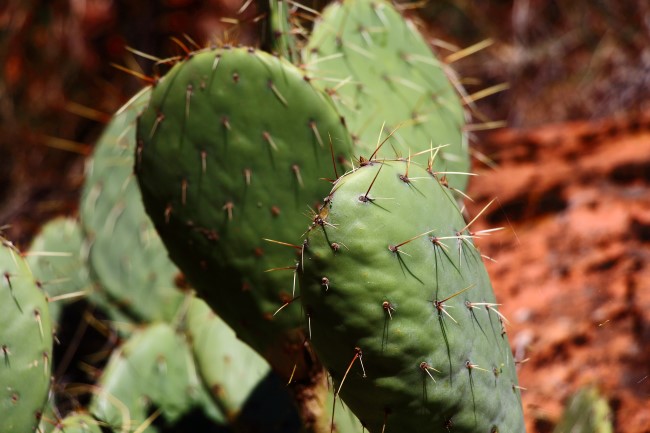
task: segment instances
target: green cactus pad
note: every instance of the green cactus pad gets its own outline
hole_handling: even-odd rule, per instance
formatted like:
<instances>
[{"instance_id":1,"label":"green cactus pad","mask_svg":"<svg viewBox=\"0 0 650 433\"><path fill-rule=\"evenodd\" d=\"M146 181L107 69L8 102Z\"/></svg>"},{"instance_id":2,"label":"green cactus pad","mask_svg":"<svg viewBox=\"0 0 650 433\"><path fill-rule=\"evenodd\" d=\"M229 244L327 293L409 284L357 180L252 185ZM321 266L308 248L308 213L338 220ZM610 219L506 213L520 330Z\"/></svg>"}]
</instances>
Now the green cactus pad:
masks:
<instances>
[{"instance_id":1,"label":"green cactus pad","mask_svg":"<svg viewBox=\"0 0 650 433\"><path fill-rule=\"evenodd\" d=\"M90 415L83 413L76 414L71 414L65 417L53 432L54 433L105 433L97 420L96 420Z\"/></svg>"},{"instance_id":2,"label":"green cactus pad","mask_svg":"<svg viewBox=\"0 0 650 433\"><path fill-rule=\"evenodd\" d=\"M230 328L200 299L195 299L191 303L187 313L186 326L199 373L225 414L241 429L259 431L260 425L277 426L275 430L285 432L294 431L300 422L295 406L286 387L270 369L269 364L251 348L236 338L234 331ZM362 426L351 411L344 409L336 413L335 425L337 433L362 433ZM308 431L329 431L331 414L328 409L332 404L330 388L329 399L324 407L314 411L321 419L314 421L316 427Z\"/></svg>"},{"instance_id":3,"label":"green cactus pad","mask_svg":"<svg viewBox=\"0 0 650 433\"><path fill-rule=\"evenodd\" d=\"M297 68L282 59L250 49L226 48L198 52L176 65L156 84L150 104L141 117L138 128L139 147L136 171L146 207L173 259L202 297L236 331L239 338L248 343L288 377L303 353L302 321L299 302L293 303L274 316L278 309L293 300L295 265L300 249L284 246L265 240L301 240L294 227L307 227L309 205L318 202L329 189L328 183L320 179L336 177L329 145L331 139L334 155L347 155L351 148L350 138L328 96L315 90ZM287 269L270 271L286 265L288 260L294 266Z\"/></svg>"},{"instance_id":4,"label":"green cactus pad","mask_svg":"<svg viewBox=\"0 0 650 433\"><path fill-rule=\"evenodd\" d=\"M145 109L151 95L151 88L146 88L137 95L116 113L98 141L94 153L87 166L85 183L80 206L81 219L85 233L91 241L89 262L93 276L100 284L106 296L126 314L137 321L171 320L184 296L175 288L174 279L179 272L169 259L167 253L142 205L141 195L133 173L136 130L136 117Z\"/></svg>"},{"instance_id":5,"label":"green cactus pad","mask_svg":"<svg viewBox=\"0 0 650 433\"><path fill-rule=\"evenodd\" d=\"M286 58L295 64L298 59L299 53L295 36L292 32L293 28L290 18L290 13L288 4L288 0L261 0L268 2L269 12L269 17L268 22L270 29L272 45L271 47L272 51Z\"/></svg>"},{"instance_id":6,"label":"green cactus pad","mask_svg":"<svg viewBox=\"0 0 650 433\"><path fill-rule=\"evenodd\" d=\"M55 328L57 328L61 307L76 300L83 299L96 306L109 317L112 321L120 323L132 323L132 318L123 313L115 301L109 299L101 288L92 280L87 262L89 246L82 229L76 219L61 217L48 222L34 239L27 254L27 261L37 281L46 294L49 302L50 317Z\"/></svg>"},{"instance_id":7,"label":"green cactus pad","mask_svg":"<svg viewBox=\"0 0 650 433\"><path fill-rule=\"evenodd\" d=\"M0 417L3 433L23 433L35 431L45 404L50 384L53 341L47 300L43 292L37 285L27 264L18 251L5 238L0 238L0 402Z\"/></svg>"},{"instance_id":8,"label":"green cactus pad","mask_svg":"<svg viewBox=\"0 0 650 433\"><path fill-rule=\"evenodd\" d=\"M88 248L77 220L73 218L60 217L48 222L34 239L27 254L27 261L35 277L47 295L49 302L50 315L53 323L57 322L61 309L61 305L90 296L93 291L94 284L90 278L86 260Z\"/></svg>"},{"instance_id":9,"label":"green cactus pad","mask_svg":"<svg viewBox=\"0 0 650 433\"><path fill-rule=\"evenodd\" d=\"M595 387L587 387L580 390L570 399L563 415L560 421L553 432L556 433L613 433L612 416L612 412L606 399L601 396Z\"/></svg>"},{"instance_id":10,"label":"green cactus pad","mask_svg":"<svg viewBox=\"0 0 650 433\"><path fill-rule=\"evenodd\" d=\"M92 399L90 410L94 417L110 426L117 431L134 429L142 424L153 410L160 409L160 415L168 424L172 424L194 409L201 409L216 425L223 423L224 418L221 412L213 402L198 375L192 357L190 348L184 336L176 332L170 325L160 323L151 325L135 332L123 346L113 354L99 381L100 390ZM155 427L149 426L144 432L156 432Z\"/></svg>"},{"instance_id":11,"label":"green cactus pad","mask_svg":"<svg viewBox=\"0 0 650 433\"><path fill-rule=\"evenodd\" d=\"M444 66L433 54L426 41L411 22L405 20L387 0L347 0L333 3L325 9L320 20L316 24L303 54L307 72L314 75L314 83L332 95L358 145L355 152L367 158L373 153L377 144L379 132L384 125L382 140L399 127L379 152L379 157L393 158L404 157L441 146L433 167L436 172L469 172L469 158L467 137L463 130L465 116L461 101L445 71ZM467 175L448 174L449 185L462 191L467 185Z\"/></svg>"},{"instance_id":12,"label":"green cactus pad","mask_svg":"<svg viewBox=\"0 0 650 433\"><path fill-rule=\"evenodd\" d=\"M448 189L443 186L424 168L405 161L379 163L375 161L344 176L338 181L308 233L301 277L301 298L310 326L313 345L334 378L337 389L342 384L341 396L370 432L524 432L524 424L514 362L488 276L470 233Z\"/></svg>"},{"instance_id":13,"label":"green cactus pad","mask_svg":"<svg viewBox=\"0 0 650 433\"><path fill-rule=\"evenodd\" d=\"M235 419L239 413L249 395L261 379L265 377L270 371L269 365L262 357L236 337L234 331L215 314L204 301L196 298L191 301L187 314L186 323L187 332L199 373L209 390L210 389L226 415L230 419Z\"/></svg>"}]
</instances>

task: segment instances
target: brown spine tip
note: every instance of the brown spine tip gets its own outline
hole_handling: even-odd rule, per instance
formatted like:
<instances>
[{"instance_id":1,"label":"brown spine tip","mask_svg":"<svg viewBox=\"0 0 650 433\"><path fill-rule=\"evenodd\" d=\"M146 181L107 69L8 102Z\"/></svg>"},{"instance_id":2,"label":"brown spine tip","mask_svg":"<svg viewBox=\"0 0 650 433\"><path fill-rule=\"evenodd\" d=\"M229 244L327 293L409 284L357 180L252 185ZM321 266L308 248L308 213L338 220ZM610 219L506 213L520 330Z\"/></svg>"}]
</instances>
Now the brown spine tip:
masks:
<instances>
[{"instance_id":1,"label":"brown spine tip","mask_svg":"<svg viewBox=\"0 0 650 433\"><path fill-rule=\"evenodd\" d=\"M224 211L225 209L228 215L228 220L232 220L233 216L234 203L231 201L229 201L225 203L225 204L222 208Z\"/></svg>"},{"instance_id":2,"label":"brown spine tip","mask_svg":"<svg viewBox=\"0 0 650 433\"><path fill-rule=\"evenodd\" d=\"M388 301L383 301L382 303L382 307L387 314L388 314L390 319L392 319L392 312L395 311L395 307Z\"/></svg>"},{"instance_id":3,"label":"brown spine tip","mask_svg":"<svg viewBox=\"0 0 650 433\"><path fill-rule=\"evenodd\" d=\"M262 136L264 140L268 143L273 150L277 151L279 149L278 148L272 137L268 131L263 131Z\"/></svg>"},{"instance_id":4,"label":"brown spine tip","mask_svg":"<svg viewBox=\"0 0 650 433\"><path fill-rule=\"evenodd\" d=\"M167 225L170 221L170 219L173 209L171 203L168 203L164 211L164 216L165 222Z\"/></svg>"},{"instance_id":5,"label":"brown spine tip","mask_svg":"<svg viewBox=\"0 0 650 433\"><path fill-rule=\"evenodd\" d=\"M301 174L300 168L297 164L293 164L291 167L291 169L295 176L301 188L302 187L304 186L303 181Z\"/></svg>"}]
</instances>

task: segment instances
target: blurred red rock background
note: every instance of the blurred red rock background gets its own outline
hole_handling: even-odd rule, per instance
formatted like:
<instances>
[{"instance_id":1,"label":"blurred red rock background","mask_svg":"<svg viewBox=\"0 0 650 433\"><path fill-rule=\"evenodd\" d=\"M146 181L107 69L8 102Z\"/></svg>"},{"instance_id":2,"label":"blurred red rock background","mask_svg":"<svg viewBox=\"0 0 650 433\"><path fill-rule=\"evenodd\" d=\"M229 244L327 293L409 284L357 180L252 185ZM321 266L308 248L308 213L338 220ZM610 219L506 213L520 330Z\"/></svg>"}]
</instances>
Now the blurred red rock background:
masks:
<instances>
[{"instance_id":1,"label":"blurred red rock background","mask_svg":"<svg viewBox=\"0 0 650 433\"><path fill-rule=\"evenodd\" d=\"M457 70L469 94L507 82L509 90L475 101L472 143L478 157L469 193L476 201L467 207L474 216L496 197L474 229L505 228L478 241L483 253L496 261L488 264L502 309L512 324L507 328L517 359L527 361L518 366L529 433L551 432L568 398L581 386L595 384L612 406L616 433L649 433L650 425L650 3L643 0L508 1L442 0L399 5L423 27L435 50ZM160 58L178 54L182 48L173 38L188 46L225 42L258 45L260 38L255 2L239 14L243 2L234 0L167 0L149 1L107 0L6 0L0 8L0 224L5 235L24 248L40 226L54 215L75 215L83 176L83 163L106 120L144 83L120 68L152 75L152 62L134 53L134 49ZM455 60L455 50L485 41L488 46L475 54ZM481 132L480 123L503 120L508 127ZM308 7L321 8L325 2L307 1Z\"/></svg>"}]
</instances>

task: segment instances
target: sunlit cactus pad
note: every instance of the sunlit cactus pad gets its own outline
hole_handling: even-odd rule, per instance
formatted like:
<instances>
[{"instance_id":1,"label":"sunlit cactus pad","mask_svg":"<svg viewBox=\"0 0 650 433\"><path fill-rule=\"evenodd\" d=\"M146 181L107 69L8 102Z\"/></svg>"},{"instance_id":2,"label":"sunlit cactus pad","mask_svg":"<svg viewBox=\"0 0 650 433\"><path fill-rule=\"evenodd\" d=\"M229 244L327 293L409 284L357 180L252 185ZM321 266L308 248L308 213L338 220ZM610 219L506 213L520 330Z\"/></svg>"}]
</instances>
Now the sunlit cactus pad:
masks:
<instances>
[{"instance_id":1,"label":"sunlit cactus pad","mask_svg":"<svg viewBox=\"0 0 650 433\"><path fill-rule=\"evenodd\" d=\"M505 330L505 319L498 310L490 282L472 235L449 190L425 169L407 161L383 162L374 161L344 176L336 183L307 235L301 278L301 297L310 326L313 345L332 375L343 399L372 433L389 432L524 432L523 418L514 362Z\"/></svg>"},{"instance_id":2,"label":"sunlit cactus pad","mask_svg":"<svg viewBox=\"0 0 650 433\"><path fill-rule=\"evenodd\" d=\"M433 169L438 172L451 172L447 176L450 186L463 191L468 182L465 174L469 169L469 154L467 137L464 131L465 117L462 101L450 78L446 66L434 56L427 42L412 22L405 20L389 1L377 0L348 0L329 4L316 24L303 54L306 70L314 76L314 83L332 95L335 102L356 140L356 152L367 158L374 152L383 125L382 141L395 131L388 142L379 152L379 156L388 158L405 157L433 148L439 150Z\"/></svg>"}]
</instances>

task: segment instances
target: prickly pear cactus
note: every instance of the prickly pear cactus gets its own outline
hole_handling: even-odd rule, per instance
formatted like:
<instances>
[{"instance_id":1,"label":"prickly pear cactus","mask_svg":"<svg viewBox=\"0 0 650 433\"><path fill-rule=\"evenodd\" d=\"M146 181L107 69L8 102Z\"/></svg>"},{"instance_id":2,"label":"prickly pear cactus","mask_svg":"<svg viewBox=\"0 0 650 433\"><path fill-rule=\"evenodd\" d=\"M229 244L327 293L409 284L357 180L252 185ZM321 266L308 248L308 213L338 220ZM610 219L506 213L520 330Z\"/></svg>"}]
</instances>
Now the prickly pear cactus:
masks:
<instances>
[{"instance_id":1,"label":"prickly pear cactus","mask_svg":"<svg viewBox=\"0 0 650 433\"><path fill-rule=\"evenodd\" d=\"M612 412L606 399L601 396L595 387L588 387L580 390L571 398L560 421L554 430L554 433L613 433L612 418Z\"/></svg>"},{"instance_id":2,"label":"prickly pear cactus","mask_svg":"<svg viewBox=\"0 0 650 433\"><path fill-rule=\"evenodd\" d=\"M26 256L27 261L35 277L46 294L49 301L50 316L56 327L62 305L89 296L93 293L93 283L90 277L86 261L88 246L84 239L82 231L76 219L63 217L59 217L47 223L34 239Z\"/></svg>"},{"instance_id":3,"label":"prickly pear cactus","mask_svg":"<svg viewBox=\"0 0 650 433\"><path fill-rule=\"evenodd\" d=\"M295 37L292 33L294 29L291 23L289 6L288 5L288 0L260 0L268 3L269 13L268 23L270 32L271 46L271 51L275 52L291 61L295 64L297 62L299 54Z\"/></svg>"},{"instance_id":4,"label":"prickly pear cactus","mask_svg":"<svg viewBox=\"0 0 650 433\"><path fill-rule=\"evenodd\" d=\"M433 169L438 172L451 172L447 176L450 186L463 191L467 184L467 175L452 174L456 172L466 173L470 169L467 137L463 130L465 116L461 100L446 73L444 65L433 54L426 41L411 22L405 20L387 0L348 0L333 3L323 11L321 19L317 21L303 55L307 71L315 76L314 83L332 95L335 103L356 139L356 153L368 158L374 151L378 143L378 131L382 131L379 141L383 141L394 131L391 137L378 153L380 158L404 157L434 148L438 154Z\"/></svg>"},{"instance_id":5,"label":"prickly pear cactus","mask_svg":"<svg viewBox=\"0 0 650 433\"><path fill-rule=\"evenodd\" d=\"M91 402L90 411L95 418L105 423L116 431L132 431L139 427L143 428L142 432L157 432L157 428L144 424L151 412L158 408L166 424L172 425L194 409L200 409L216 426L225 422L223 414L211 399L197 373L187 340L168 324L160 323L150 325L142 330L136 331L118 351L114 352L98 384L100 388Z\"/></svg>"},{"instance_id":6,"label":"prickly pear cactus","mask_svg":"<svg viewBox=\"0 0 650 433\"><path fill-rule=\"evenodd\" d=\"M188 307L186 322L186 330L192 349L199 374L227 418L231 420L237 431L279 431L287 433L292 431L313 432L330 432L331 414L327 408L331 407L333 393L329 390L314 387L309 391L314 394L322 392L326 395L313 395L311 402L306 409L310 412L302 414L302 430L295 402L292 401L285 383L281 382L265 360L248 346L236 338L235 333L201 299L193 299ZM336 412L334 433L362 433L363 429L359 421L346 407ZM326 405L314 403L320 397Z\"/></svg>"},{"instance_id":7,"label":"prickly pear cactus","mask_svg":"<svg viewBox=\"0 0 650 433\"><path fill-rule=\"evenodd\" d=\"M173 67L154 88L152 100L139 121L136 171L146 207L173 259L202 297L236 331L238 336L258 351L287 377L302 356L304 337L299 303L294 303L295 269L300 247L291 248L273 243L293 233L295 242L299 242L293 227L304 226L304 213L328 191L328 183L320 179L336 176L332 159L340 154L347 155L351 147L350 138L329 98L313 88L299 70L284 60L251 49L226 47L198 52Z\"/></svg>"},{"instance_id":8,"label":"prickly pear cactus","mask_svg":"<svg viewBox=\"0 0 650 433\"><path fill-rule=\"evenodd\" d=\"M425 169L407 161L381 162L375 161L339 178L306 237L307 244L301 266L301 298L308 320L313 345L332 375L343 399L371 433L387 432L524 432L524 424L515 367L501 316L480 254L450 192Z\"/></svg>"},{"instance_id":9,"label":"prickly pear cactus","mask_svg":"<svg viewBox=\"0 0 650 433\"><path fill-rule=\"evenodd\" d=\"M199 373L209 389L217 394L225 415L230 419L236 418L248 395L260 379L264 377L270 370L268 363L258 354L249 347L237 339L233 331L200 299L193 299L188 309L186 321L186 331Z\"/></svg>"},{"instance_id":10,"label":"prickly pear cactus","mask_svg":"<svg viewBox=\"0 0 650 433\"><path fill-rule=\"evenodd\" d=\"M0 238L0 417L3 433L22 433L35 431L39 423L39 419L46 401L50 383L53 344L51 323L46 297L37 285L27 264L18 251L5 238Z\"/></svg>"},{"instance_id":11,"label":"prickly pear cactus","mask_svg":"<svg viewBox=\"0 0 650 433\"><path fill-rule=\"evenodd\" d=\"M66 416L53 432L56 433L104 433L98 421L88 414L82 413L76 413ZM114 430L107 430L110 432Z\"/></svg>"},{"instance_id":12,"label":"prickly pear cactus","mask_svg":"<svg viewBox=\"0 0 650 433\"><path fill-rule=\"evenodd\" d=\"M151 88L145 88L115 114L98 141L92 157L87 164L86 177L80 205L80 214L84 231L91 242L88 261L94 278L100 282L104 293L111 303L119 306L122 312L135 321L171 320L183 298L183 294L175 287L174 280L179 272L170 260L162 243L144 209L138 185L133 174L134 156L136 145L136 118L147 106L151 93Z\"/></svg>"}]
</instances>

